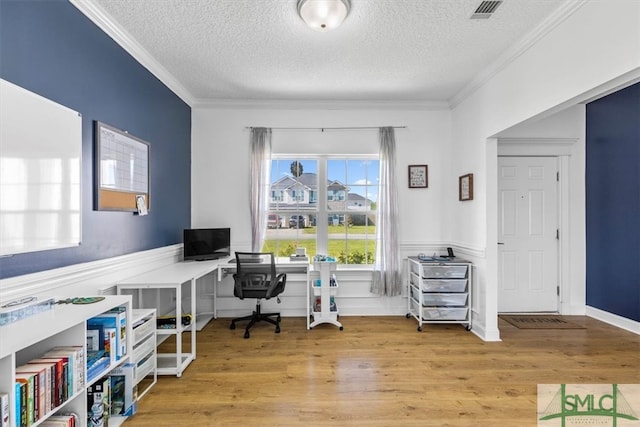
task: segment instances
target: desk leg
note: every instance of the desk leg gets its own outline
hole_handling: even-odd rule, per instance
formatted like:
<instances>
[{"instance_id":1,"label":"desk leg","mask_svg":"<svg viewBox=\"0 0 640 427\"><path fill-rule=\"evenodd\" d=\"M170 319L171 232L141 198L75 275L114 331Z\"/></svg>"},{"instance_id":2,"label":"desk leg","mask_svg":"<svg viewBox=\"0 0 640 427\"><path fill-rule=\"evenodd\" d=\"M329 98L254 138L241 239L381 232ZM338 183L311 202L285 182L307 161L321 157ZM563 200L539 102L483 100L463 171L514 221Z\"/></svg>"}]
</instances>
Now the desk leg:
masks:
<instances>
[{"instance_id":1,"label":"desk leg","mask_svg":"<svg viewBox=\"0 0 640 427\"><path fill-rule=\"evenodd\" d=\"M182 284L176 285L176 323L175 327L177 332L182 329ZM182 370L182 342L181 333L176 333L176 376L181 378Z\"/></svg>"},{"instance_id":2,"label":"desk leg","mask_svg":"<svg viewBox=\"0 0 640 427\"><path fill-rule=\"evenodd\" d=\"M217 320L217 290L219 281L216 275L213 275L212 280L213 278L213 318Z\"/></svg>"},{"instance_id":3,"label":"desk leg","mask_svg":"<svg viewBox=\"0 0 640 427\"><path fill-rule=\"evenodd\" d=\"M196 289L196 279L192 277L191 282L191 310L192 318L191 325L190 331L191 329L191 351L194 360L196 357L196 337L197 329L196 324L197 314L196 309L197 303L196 305L197 300Z\"/></svg>"},{"instance_id":4,"label":"desk leg","mask_svg":"<svg viewBox=\"0 0 640 427\"><path fill-rule=\"evenodd\" d=\"M306 322L307 330L311 329L310 328L310 315L311 311L310 300L310 289L311 285L310 280L310 268L307 264L306 273Z\"/></svg>"}]
</instances>

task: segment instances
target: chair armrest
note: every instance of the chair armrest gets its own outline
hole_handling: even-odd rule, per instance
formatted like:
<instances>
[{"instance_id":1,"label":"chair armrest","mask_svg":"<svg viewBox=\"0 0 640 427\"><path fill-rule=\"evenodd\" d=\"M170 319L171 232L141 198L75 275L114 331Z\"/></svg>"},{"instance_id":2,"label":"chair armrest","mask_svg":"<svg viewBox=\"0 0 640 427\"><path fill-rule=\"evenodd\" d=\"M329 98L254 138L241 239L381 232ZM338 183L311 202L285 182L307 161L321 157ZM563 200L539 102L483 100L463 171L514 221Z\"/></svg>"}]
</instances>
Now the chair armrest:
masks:
<instances>
[{"instance_id":1,"label":"chair armrest","mask_svg":"<svg viewBox=\"0 0 640 427\"><path fill-rule=\"evenodd\" d=\"M240 279L239 281L237 275L238 274L233 274L234 284L234 295L240 299L244 299L243 290Z\"/></svg>"},{"instance_id":2,"label":"chair armrest","mask_svg":"<svg viewBox=\"0 0 640 427\"><path fill-rule=\"evenodd\" d=\"M265 298L270 299L273 295L274 292L280 285L282 288L279 293L281 293L284 289L286 282L286 273L281 273L276 276L276 277L272 279L270 284L267 290Z\"/></svg>"}]
</instances>

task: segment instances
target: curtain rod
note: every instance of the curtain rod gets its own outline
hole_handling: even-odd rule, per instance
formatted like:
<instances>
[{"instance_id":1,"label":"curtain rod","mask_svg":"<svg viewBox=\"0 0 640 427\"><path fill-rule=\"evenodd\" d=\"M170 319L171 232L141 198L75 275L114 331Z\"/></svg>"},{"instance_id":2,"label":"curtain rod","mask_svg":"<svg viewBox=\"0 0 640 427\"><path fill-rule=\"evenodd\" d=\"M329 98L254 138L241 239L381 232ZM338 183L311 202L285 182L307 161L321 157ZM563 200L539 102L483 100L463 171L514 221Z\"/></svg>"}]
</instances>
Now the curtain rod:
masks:
<instances>
[{"instance_id":1,"label":"curtain rod","mask_svg":"<svg viewBox=\"0 0 640 427\"><path fill-rule=\"evenodd\" d=\"M322 132L326 130L373 130L378 129L381 127L367 126L360 127L271 127L270 130L318 130ZM387 126L396 129L406 129L408 126ZM244 128L251 130L257 127L248 126Z\"/></svg>"}]
</instances>

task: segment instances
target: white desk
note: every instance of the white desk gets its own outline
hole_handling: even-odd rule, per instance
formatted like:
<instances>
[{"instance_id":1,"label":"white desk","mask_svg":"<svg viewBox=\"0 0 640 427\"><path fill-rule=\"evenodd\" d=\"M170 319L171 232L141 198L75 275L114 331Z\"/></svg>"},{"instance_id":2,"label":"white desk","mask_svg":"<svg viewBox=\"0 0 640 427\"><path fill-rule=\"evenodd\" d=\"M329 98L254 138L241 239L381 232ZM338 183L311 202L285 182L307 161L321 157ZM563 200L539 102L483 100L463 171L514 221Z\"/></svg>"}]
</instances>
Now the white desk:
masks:
<instances>
[{"instance_id":1,"label":"white desk","mask_svg":"<svg viewBox=\"0 0 640 427\"><path fill-rule=\"evenodd\" d=\"M296 274L302 274L306 276L305 280L305 284L307 291L307 329L309 329L310 322L309 317L309 307L310 299L309 290L310 286L309 275L311 268L311 266L308 261L292 261L287 257L276 257L276 271L279 273ZM228 262L219 264L218 269L218 284L226 276L231 273L233 273L237 270L237 266L235 262ZM215 306L215 298L214 300L214 308Z\"/></svg>"},{"instance_id":2,"label":"white desk","mask_svg":"<svg viewBox=\"0 0 640 427\"><path fill-rule=\"evenodd\" d=\"M292 261L287 257L275 257L276 267L277 273L299 273L308 275L310 269L310 265L308 262L298 261ZM222 280L227 275L236 271L237 267L235 261L230 263L231 259L226 259L226 262L218 264L218 281Z\"/></svg>"},{"instance_id":3,"label":"white desk","mask_svg":"<svg viewBox=\"0 0 640 427\"><path fill-rule=\"evenodd\" d=\"M123 290L138 290L138 304L141 304L143 289L174 289L176 301L175 300L176 327L172 329L157 328L157 335L176 335L176 353L157 354L158 375L175 375L180 378L185 368L196 358L196 280L215 271L220 265L229 262L229 257L218 260L208 261L189 261L176 263L123 280L117 283L117 291L120 295ZM185 283L189 285L191 300L190 314L192 315L192 320L189 325L183 327L180 320L182 313L182 288ZM182 332L191 331L191 345L190 352L186 353L182 352ZM215 312L215 297L214 299L214 314Z\"/></svg>"}]
</instances>

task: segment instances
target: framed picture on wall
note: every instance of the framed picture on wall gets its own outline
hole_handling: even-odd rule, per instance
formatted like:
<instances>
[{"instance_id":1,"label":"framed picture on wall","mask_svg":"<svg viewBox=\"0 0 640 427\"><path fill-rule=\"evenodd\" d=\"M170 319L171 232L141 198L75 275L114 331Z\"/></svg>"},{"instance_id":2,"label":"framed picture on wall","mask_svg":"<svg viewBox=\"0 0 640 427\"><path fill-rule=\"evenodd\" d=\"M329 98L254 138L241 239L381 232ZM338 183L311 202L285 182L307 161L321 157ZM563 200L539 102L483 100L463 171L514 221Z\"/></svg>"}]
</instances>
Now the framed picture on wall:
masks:
<instances>
[{"instance_id":1,"label":"framed picture on wall","mask_svg":"<svg viewBox=\"0 0 640 427\"><path fill-rule=\"evenodd\" d=\"M94 124L95 138L95 197L94 210L141 212L141 201L145 206L145 213L150 210L149 199L149 180L150 144L145 141L119 129L96 120Z\"/></svg>"},{"instance_id":2,"label":"framed picture on wall","mask_svg":"<svg viewBox=\"0 0 640 427\"><path fill-rule=\"evenodd\" d=\"M408 184L409 188L428 188L428 165L408 165Z\"/></svg>"},{"instance_id":3,"label":"framed picture on wall","mask_svg":"<svg viewBox=\"0 0 640 427\"><path fill-rule=\"evenodd\" d=\"M459 177L459 201L464 201L473 200L473 174L467 174Z\"/></svg>"}]
</instances>

